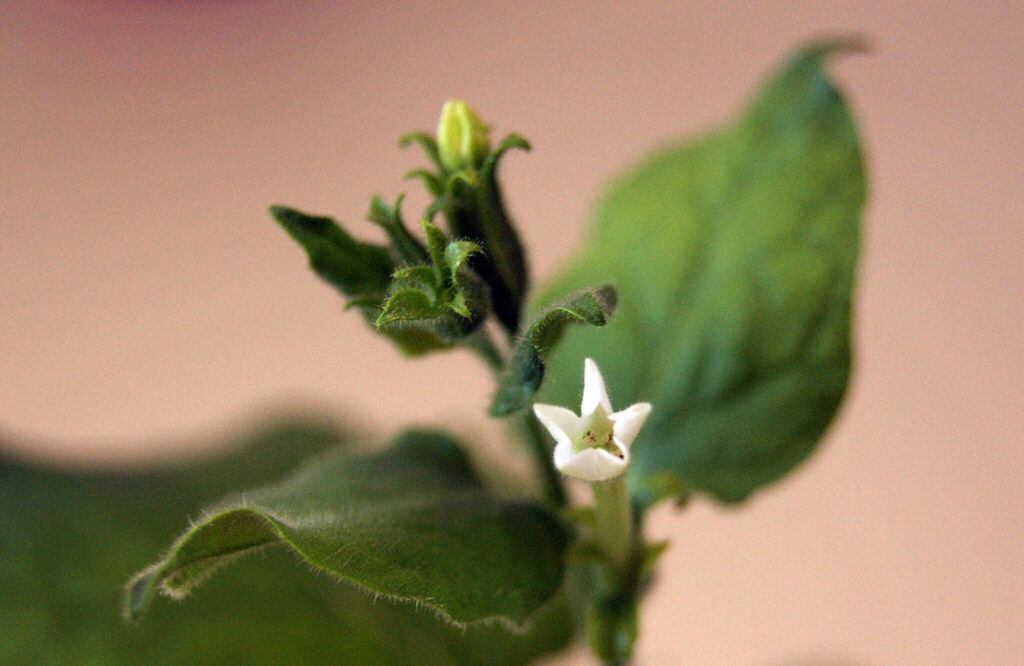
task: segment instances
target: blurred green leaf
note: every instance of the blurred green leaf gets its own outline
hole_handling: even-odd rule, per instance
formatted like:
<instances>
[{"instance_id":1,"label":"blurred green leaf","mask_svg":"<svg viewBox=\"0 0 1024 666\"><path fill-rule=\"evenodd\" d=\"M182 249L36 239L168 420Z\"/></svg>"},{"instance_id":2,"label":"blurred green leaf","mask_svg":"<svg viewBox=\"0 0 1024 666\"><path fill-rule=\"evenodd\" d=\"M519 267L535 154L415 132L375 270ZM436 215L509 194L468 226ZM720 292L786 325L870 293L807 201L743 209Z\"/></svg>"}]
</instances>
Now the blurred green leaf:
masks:
<instances>
[{"instance_id":1,"label":"blurred green leaf","mask_svg":"<svg viewBox=\"0 0 1024 666\"><path fill-rule=\"evenodd\" d=\"M119 613L123 581L170 541L207 501L230 491L280 477L308 456L347 439L336 426L314 421L293 421L232 441L229 452L199 463L140 472L70 473L0 459L0 664L102 664L106 666L145 664L431 664L451 666L485 663L516 665L563 646L572 636L570 616L561 597L541 610L534 626L525 634L514 634L497 625L462 628L447 626L432 613L365 595L294 564L294 557L280 549L264 550L213 577L186 605L156 604L143 623L126 624Z\"/></svg>"},{"instance_id":2,"label":"blurred green leaf","mask_svg":"<svg viewBox=\"0 0 1024 666\"><path fill-rule=\"evenodd\" d=\"M157 587L175 597L183 597L215 571L248 552L273 544L285 545L309 566L359 588L373 596L412 602L461 625L492 619L522 627L536 610L555 595L562 581L566 534L552 516L535 504L497 499L482 486L456 443L441 433L408 432L383 452L359 455L337 452L311 462L282 483L240 494L205 512L207 517L190 528L172 547L161 561L140 573L126 588L126 610L133 618L141 614Z\"/></svg>"},{"instance_id":3,"label":"blurred green leaf","mask_svg":"<svg viewBox=\"0 0 1024 666\"><path fill-rule=\"evenodd\" d=\"M623 175L602 198L593 227L573 263L539 297L542 303L594 282L614 281L620 293L618 317L605 329L576 328L552 356L542 401L566 405L576 402L581 361L587 355L599 361L616 404L645 400L655 405L650 419L634 445L630 482L642 502L701 489L725 501L741 501L756 488L785 474L811 451L835 413L847 384L850 362L849 334L851 289L858 242L858 219L864 198L864 179L858 140L845 103L821 70L822 60L847 44L816 45L799 53L767 83L739 119L700 140L663 150Z\"/></svg>"},{"instance_id":4,"label":"blurred green leaf","mask_svg":"<svg viewBox=\"0 0 1024 666\"><path fill-rule=\"evenodd\" d=\"M478 325L481 317L468 321L454 313L438 309L428 321L409 322L410 319L428 319L421 307L419 317L409 316L416 296L393 286L394 262L385 248L355 240L330 218L311 216L283 206L271 206L270 213L307 252L313 270L348 298L346 307L357 307L368 322L394 342L404 354L415 356L451 347L454 340L463 336ZM398 210L401 197L391 209L376 197L372 202L369 216L372 221L385 227L396 246L394 250L402 264L426 255L426 251L417 246L418 242L402 226ZM392 304L390 290L400 291L396 302ZM419 303L430 299L424 294Z\"/></svg>"},{"instance_id":5,"label":"blurred green leaf","mask_svg":"<svg viewBox=\"0 0 1024 666\"><path fill-rule=\"evenodd\" d=\"M604 326L614 310L616 302L616 292L613 286L606 285L601 287L579 292L545 307L529 327L525 335L516 343L490 409L491 416L506 416L526 408L543 381L545 370L544 358L554 347L568 325L572 323L586 323L595 326Z\"/></svg>"},{"instance_id":6,"label":"blurred green leaf","mask_svg":"<svg viewBox=\"0 0 1024 666\"><path fill-rule=\"evenodd\" d=\"M379 303L388 289L394 266L386 248L357 241L340 227L335 221L327 217L311 216L296 210L281 206L270 206L270 215L306 250L312 268L320 277L334 286L347 297L361 301L372 299Z\"/></svg>"}]
</instances>

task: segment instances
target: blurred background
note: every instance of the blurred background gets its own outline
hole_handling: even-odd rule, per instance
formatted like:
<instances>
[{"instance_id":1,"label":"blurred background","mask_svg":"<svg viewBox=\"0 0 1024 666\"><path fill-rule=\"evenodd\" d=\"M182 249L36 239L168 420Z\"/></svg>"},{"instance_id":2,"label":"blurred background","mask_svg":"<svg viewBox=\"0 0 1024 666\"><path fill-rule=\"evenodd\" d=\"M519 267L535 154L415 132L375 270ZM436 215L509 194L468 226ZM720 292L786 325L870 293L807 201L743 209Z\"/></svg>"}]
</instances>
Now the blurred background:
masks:
<instances>
[{"instance_id":1,"label":"blurred background","mask_svg":"<svg viewBox=\"0 0 1024 666\"><path fill-rule=\"evenodd\" d=\"M824 447L798 471L737 510L697 501L681 513L662 506L651 519L652 534L673 539L659 583L643 611L638 663L759 664L1010 664L1024 655L1024 368L1023 93L1024 6L1017 2L713 3L162 2L4 2L0 41L0 429L6 454L73 467L135 466L191 454L252 419L300 408L388 435L408 423L446 424L488 440L501 434L483 415L492 386L486 370L462 351L407 363L307 271L305 256L264 213L271 202L333 216L368 238L378 231L362 221L370 195L409 192L406 215L413 219L426 199L402 174L423 162L417 151L399 151L396 137L414 128L432 129L444 99L467 99L499 134L514 130L532 141L533 153L511 155L502 166L507 198L541 280L574 248L595 195L621 168L660 142L724 122L790 51L814 36L853 32L869 38L871 54L836 60L832 71L847 95L863 136L870 184L855 319L856 365L852 389Z\"/></svg>"}]
</instances>

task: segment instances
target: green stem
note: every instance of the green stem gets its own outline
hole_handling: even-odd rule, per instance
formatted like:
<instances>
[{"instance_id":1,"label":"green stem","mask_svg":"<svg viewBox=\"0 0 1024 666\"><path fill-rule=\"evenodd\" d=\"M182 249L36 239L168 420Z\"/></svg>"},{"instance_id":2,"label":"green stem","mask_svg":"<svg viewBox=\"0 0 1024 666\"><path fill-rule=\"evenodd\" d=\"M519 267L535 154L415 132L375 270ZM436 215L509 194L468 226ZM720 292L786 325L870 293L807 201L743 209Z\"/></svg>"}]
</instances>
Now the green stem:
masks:
<instances>
[{"instance_id":1,"label":"green stem","mask_svg":"<svg viewBox=\"0 0 1024 666\"><path fill-rule=\"evenodd\" d=\"M635 529L625 478L621 476L615 479L590 484L594 499L594 535L598 545L607 560L607 565L597 567L595 584L586 619L588 641L594 654L607 666L629 664L637 633L637 563L635 559L638 536Z\"/></svg>"},{"instance_id":2,"label":"green stem","mask_svg":"<svg viewBox=\"0 0 1024 666\"><path fill-rule=\"evenodd\" d=\"M627 573L632 565L634 546L634 531L632 509L624 475L609 480L590 484L595 503L595 536L599 546L609 560L616 573L620 575Z\"/></svg>"},{"instance_id":3,"label":"green stem","mask_svg":"<svg viewBox=\"0 0 1024 666\"><path fill-rule=\"evenodd\" d=\"M505 362L500 353L494 345L485 329L482 326L464 338L463 344L480 356L497 377L504 370Z\"/></svg>"},{"instance_id":4,"label":"green stem","mask_svg":"<svg viewBox=\"0 0 1024 666\"><path fill-rule=\"evenodd\" d=\"M540 470L547 499L559 507L565 506L566 499L560 476L554 467L545 434L531 411L527 411L519 418L520 424L519 430L526 442L535 464ZM485 331L482 327L465 338L463 344L481 357L499 380L505 366L505 361Z\"/></svg>"}]
</instances>

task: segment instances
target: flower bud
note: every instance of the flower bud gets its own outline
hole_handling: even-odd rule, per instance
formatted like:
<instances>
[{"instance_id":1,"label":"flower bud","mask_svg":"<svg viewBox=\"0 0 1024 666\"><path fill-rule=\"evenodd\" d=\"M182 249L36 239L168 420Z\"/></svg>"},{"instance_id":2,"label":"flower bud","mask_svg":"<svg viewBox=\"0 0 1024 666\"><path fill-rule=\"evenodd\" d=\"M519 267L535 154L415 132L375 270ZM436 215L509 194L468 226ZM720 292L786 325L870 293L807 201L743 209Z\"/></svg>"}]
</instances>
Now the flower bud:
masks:
<instances>
[{"instance_id":1,"label":"flower bud","mask_svg":"<svg viewBox=\"0 0 1024 666\"><path fill-rule=\"evenodd\" d=\"M438 150L440 159L445 168L455 171L470 167L476 168L480 166L490 150L488 130L468 105L461 100L449 100L443 105L437 133Z\"/></svg>"}]
</instances>

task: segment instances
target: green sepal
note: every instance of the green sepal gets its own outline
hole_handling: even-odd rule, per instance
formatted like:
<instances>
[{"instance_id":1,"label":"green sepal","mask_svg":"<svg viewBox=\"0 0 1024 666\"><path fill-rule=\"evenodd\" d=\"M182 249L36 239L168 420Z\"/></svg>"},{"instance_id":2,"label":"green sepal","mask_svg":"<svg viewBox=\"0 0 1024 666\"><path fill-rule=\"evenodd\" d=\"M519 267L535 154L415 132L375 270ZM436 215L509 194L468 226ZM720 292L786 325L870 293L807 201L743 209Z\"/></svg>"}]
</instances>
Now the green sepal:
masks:
<instances>
[{"instance_id":1,"label":"green sepal","mask_svg":"<svg viewBox=\"0 0 1024 666\"><path fill-rule=\"evenodd\" d=\"M453 277L457 274L464 261L473 254L482 252L482 249L475 243L468 241L451 241L445 249L444 259L449 275Z\"/></svg>"},{"instance_id":2,"label":"green sepal","mask_svg":"<svg viewBox=\"0 0 1024 666\"><path fill-rule=\"evenodd\" d=\"M584 323L596 326L604 326L614 311L617 299L615 288L609 284L601 287L579 292L544 308L515 346L489 411L492 416L506 416L527 408L543 381L545 370L544 358L555 346L568 324L575 323Z\"/></svg>"},{"instance_id":3,"label":"green sepal","mask_svg":"<svg viewBox=\"0 0 1024 666\"><path fill-rule=\"evenodd\" d=\"M421 227L426 238L426 244L430 259L440 280L447 279L445 268L445 250L448 243L448 239L442 230L427 219L421 220Z\"/></svg>"},{"instance_id":4,"label":"green sepal","mask_svg":"<svg viewBox=\"0 0 1024 666\"><path fill-rule=\"evenodd\" d=\"M412 288L406 288L393 292L383 304L380 314L375 322L375 326L382 328L394 323L410 321L433 319L444 313L443 309L437 306L430 295L421 290Z\"/></svg>"},{"instance_id":5,"label":"green sepal","mask_svg":"<svg viewBox=\"0 0 1024 666\"><path fill-rule=\"evenodd\" d=\"M419 179L433 196L437 197L443 194L444 188L440 178L434 173L424 169L415 169L406 173L404 176L405 180Z\"/></svg>"},{"instance_id":6,"label":"green sepal","mask_svg":"<svg viewBox=\"0 0 1024 666\"><path fill-rule=\"evenodd\" d=\"M433 349L447 348L459 342L478 328L482 322L482 317L465 305L465 301L452 299L444 302L434 300L433 295L416 288L401 288L390 295L385 302L375 323L379 331L401 342L415 342L416 348L402 348L407 354L414 355Z\"/></svg>"},{"instance_id":7,"label":"green sepal","mask_svg":"<svg viewBox=\"0 0 1024 666\"><path fill-rule=\"evenodd\" d=\"M426 155L437 168L443 172L444 168L441 162L437 143L434 137L427 133L422 131L408 133L399 138L399 146L403 148L413 144L419 145Z\"/></svg>"},{"instance_id":8,"label":"green sepal","mask_svg":"<svg viewBox=\"0 0 1024 666\"><path fill-rule=\"evenodd\" d=\"M422 265L404 267L396 270L392 276L393 280L398 281L406 281L419 284L432 289L438 289L441 285L438 284L436 271L430 266Z\"/></svg>"},{"instance_id":9,"label":"green sepal","mask_svg":"<svg viewBox=\"0 0 1024 666\"><path fill-rule=\"evenodd\" d=\"M399 195L393 206L388 206L378 194L372 198L367 216L367 220L382 227L390 240L392 250L400 264L413 265L425 262L427 258L427 254L421 243L408 231L402 219L400 210L401 204L405 197L404 193Z\"/></svg>"},{"instance_id":10,"label":"green sepal","mask_svg":"<svg viewBox=\"0 0 1024 666\"><path fill-rule=\"evenodd\" d=\"M391 291L382 306L374 323L379 330L392 337L407 335L415 328L418 342L429 341L428 348L446 347L458 342L478 328L489 311L486 287L467 265L465 260L480 249L472 243L464 241L449 241L443 231L427 219L420 222L426 239L426 252L431 265L406 266L394 271ZM408 353L418 353L407 349Z\"/></svg>"},{"instance_id":11,"label":"green sepal","mask_svg":"<svg viewBox=\"0 0 1024 666\"><path fill-rule=\"evenodd\" d=\"M647 582L654 574L657 563L668 548L670 544L670 540L661 540L657 541L647 541L643 543L641 557L637 576L642 585Z\"/></svg>"},{"instance_id":12,"label":"green sepal","mask_svg":"<svg viewBox=\"0 0 1024 666\"><path fill-rule=\"evenodd\" d=\"M530 151L531 147L530 143L522 137L515 134L508 134L502 141L497 148L488 155L483 162L480 171L484 180L489 180L494 178L497 165L502 156L509 150L514 148L526 151Z\"/></svg>"},{"instance_id":13,"label":"green sepal","mask_svg":"<svg viewBox=\"0 0 1024 666\"><path fill-rule=\"evenodd\" d=\"M472 318L473 314L464 296L463 292L459 291L453 294L451 302L447 303L447 307L460 316L466 319Z\"/></svg>"},{"instance_id":14,"label":"green sepal","mask_svg":"<svg viewBox=\"0 0 1024 666\"><path fill-rule=\"evenodd\" d=\"M309 215L287 207L274 205L269 208L270 215L305 249L314 272L341 292L346 297L361 302L380 302L388 290L394 265L386 249L379 246L355 240L331 218Z\"/></svg>"},{"instance_id":15,"label":"green sepal","mask_svg":"<svg viewBox=\"0 0 1024 666\"><path fill-rule=\"evenodd\" d=\"M443 433L410 431L383 452L357 455L340 452L316 459L284 481L232 497L202 513L204 517L175 542L164 557L131 580L125 589L125 616L137 620L159 588L173 597L184 597L216 571L244 555L273 544L283 546L309 567L374 596L413 602L458 625L497 620L520 629L560 589L567 535L555 518L538 505L498 498L484 488L458 445Z\"/></svg>"},{"instance_id":16,"label":"green sepal","mask_svg":"<svg viewBox=\"0 0 1024 666\"><path fill-rule=\"evenodd\" d=\"M478 323L482 323L484 317L491 309L487 287L475 272L465 264L451 276L453 288L452 296L448 306L464 317L470 318Z\"/></svg>"},{"instance_id":17,"label":"green sepal","mask_svg":"<svg viewBox=\"0 0 1024 666\"><path fill-rule=\"evenodd\" d=\"M450 241L441 229L425 218L421 223L424 232L436 279L435 300L439 305L447 307L459 315L478 324L485 317L490 308L485 287L478 276L466 264L467 259L481 251L477 244L467 241Z\"/></svg>"},{"instance_id":18,"label":"green sepal","mask_svg":"<svg viewBox=\"0 0 1024 666\"><path fill-rule=\"evenodd\" d=\"M482 251L475 243L467 241L451 241L445 249L445 263L448 275L454 290L449 306L454 311L463 317L470 318L476 313L486 313L489 309L489 302L487 296L486 288L476 274L464 263L473 255Z\"/></svg>"}]
</instances>

